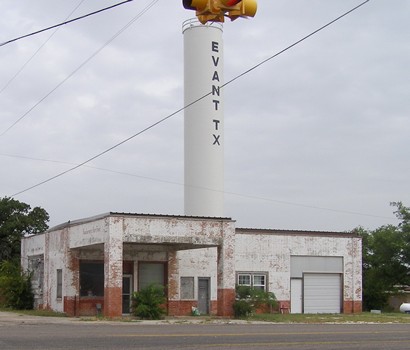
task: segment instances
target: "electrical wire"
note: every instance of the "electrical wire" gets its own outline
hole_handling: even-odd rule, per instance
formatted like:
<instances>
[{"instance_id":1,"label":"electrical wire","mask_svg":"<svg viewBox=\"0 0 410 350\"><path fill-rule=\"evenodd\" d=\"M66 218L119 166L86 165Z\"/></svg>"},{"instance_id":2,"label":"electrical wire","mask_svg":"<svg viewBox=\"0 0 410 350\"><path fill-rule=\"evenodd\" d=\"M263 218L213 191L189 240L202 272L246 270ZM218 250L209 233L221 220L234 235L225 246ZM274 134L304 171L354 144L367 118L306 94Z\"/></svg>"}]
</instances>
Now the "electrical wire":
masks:
<instances>
[{"instance_id":1,"label":"electrical wire","mask_svg":"<svg viewBox=\"0 0 410 350\"><path fill-rule=\"evenodd\" d=\"M190 186L188 187L210 191L243 198L287 205L292 206L338 213L382 219L392 219L391 217L383 216L360 212L343 210L309 205L287 201L280 200L259 196L227 191L217 190L201 186ZM95 170L126 176L157 182L185 187L188 186L183 183L146 176L120 171L88 165L82 166L84 167ZM3 154L0 153L0 156L13 158L17 158L38 161L67 165L73 165L77 166L77 164L64 161L44 159L24 156L17 155Z\"/></svg>"},{"instance_id":2,"label":"electrical wire","mask_svg":"<svg viewBox=\"0 0 410 350\"><path fill-rule=\"evenodd\" d=\"M23 65L7 82L0 91L0 94L10 85L25 68L33 59L39 52L47 43L56 33L60 28L61 27L57 27L52 33L40 46L34 53ZM65 19L66 20L71 17L71 16L82 4L85 0L81 0Z\"/></svg>"},{"instance_id":3,"label":"electrical wire","mask_svg":"<svg viewBox=\"0 0 410 350\"><path fill-rule=\"evenodd\" d=\"M125 1L110 6L93 12L87 14L70 20L65 21L60 23L40 30L21 36L7 41L2 43L0 43L0 47L31 36L47 31L51 29L59 27L85 18L105 11L116 7L130 2L135 0L125 0Z\"/></svg>"},{"instance_id":4,"label":"electrical wire","mask_svg":"<svg viewBox=\"0 0 410 350\"><path fill-rule=\"evenodd\" d=\"M180 108L174 112L152 124L116 144L75 166L38 183L22 190L11 195L13 197L40 186L60 177L77 169L94 160L115 149L167 120L178 114L182 111L191 106L211 95L213 91L211 91L192 102ZM275 54L271 56L242 73L225 83L223 87L228 85L247 74L266 63L272 59L285 52L316 34L359 8L371 0L367 0L319 28Z\"/></svg>"},{"instance_id":5,"label":"electrical wire","mask_svg":"<svg viewBox=\"0 0 410 350\"><path fill-rule=\"evenodd\" d=\"M227 85L244 76L245 75L258 68L262 65L273 59L297 45L326 28L358 9L370 1L371 0L366 0L350 10L344 13L338 17L319 28L297 41L282 50L262 61L258 64L252 67L241 74L235 77L222 85L222 87Z\"/></svg>"},{"instance_id":6,"label":"electrical wire","mask_svg":"<svg viewBox=\"0 0 410 350\"><path fill-rule=\"evenodd\" d=\"M137 20L156 4L160 0L153 0L140 12L115 34L104 44L89 57L83 62L73 71L50 91L45 95L22 115L0 134L0 138L4 135L16 125L21 121L39 105L45 100L60 87L73 76L83 67L88 63L96 56L107 46L121 34L127 29Z\"/></svg>"}]
</instances>

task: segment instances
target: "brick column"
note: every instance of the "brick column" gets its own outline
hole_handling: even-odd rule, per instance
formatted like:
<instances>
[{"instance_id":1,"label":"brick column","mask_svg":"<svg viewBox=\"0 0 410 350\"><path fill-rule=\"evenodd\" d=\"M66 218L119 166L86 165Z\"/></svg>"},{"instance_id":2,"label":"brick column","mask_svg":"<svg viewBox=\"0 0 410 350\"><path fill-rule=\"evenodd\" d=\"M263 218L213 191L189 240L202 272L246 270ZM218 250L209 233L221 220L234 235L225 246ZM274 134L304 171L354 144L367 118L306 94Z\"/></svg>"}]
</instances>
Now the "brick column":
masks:
<instances>
[{"instance_id":1,"label":"brick column","mask_svg":"<svg viewBox=\"0 0 410 350\"><path fill-rule=\"evenodd\" d=\"M169 251L168 254L168 278L167 282L168 286L167 288L168 294L168 314L173 316L180 315L180 309L179 280L179 272L178 251Z\"/></svg>"},{"instance_id":2,"label":"brick column","mask_svg":"<svg viewBox=\"0 0 410 350\"><path fill-rule=\"evenodd\" d=\"M104 244L104 316L109 317L122 317L122 287L123 265L123 243L122 218L116 217L111 217L106 220L110 220L107 240Z\"/></svg>"},{"instance_id":3,"label":"brick column","mask_svg":"<svg viewBox=\"0 0 410 350\"><path fill-rule=\"evenodd\" d=\"M221 225L223 226L222 238L222 244L218 246L217 253L217 269L218 273L217 280L218 316L233 316L233 304L235 300L235 228L233 222L225 222Z\"/></svg>"}]
</instances>

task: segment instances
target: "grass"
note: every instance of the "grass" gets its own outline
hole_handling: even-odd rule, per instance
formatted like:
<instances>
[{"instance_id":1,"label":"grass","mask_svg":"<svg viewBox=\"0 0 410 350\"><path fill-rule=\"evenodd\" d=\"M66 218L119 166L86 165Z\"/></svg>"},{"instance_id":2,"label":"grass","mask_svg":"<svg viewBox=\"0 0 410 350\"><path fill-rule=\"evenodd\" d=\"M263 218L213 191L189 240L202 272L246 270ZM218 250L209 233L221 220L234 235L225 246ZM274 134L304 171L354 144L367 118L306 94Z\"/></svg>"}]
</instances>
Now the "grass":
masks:
<instances>
[{"instance_id":1,"label":"grass","mask_svg":"<svg viewBox=\"0 0 410 350\"><path fill-rule=\"evenodd\" d=\"M12 312L17 314L21 314L33 316L52 317L66 317L66 314L49 310L18 310L6 308L0 308L0 313L1 311L6 312Z\"/></svg>"},{"instance_id":2,"label":"grass","mask_svg":"<svg viewBox=\"0 0 410 350\"><path fill-rule=\"evenodd\" d=\"M262 314L254 315L247 319L251 321L263 321L277 323L410 323L410 314L394 313L387 313L377 314L366 312L358 314L286 314Z\"/></svg>"},{"instance_id":3,"label":"grass","mask_svg":"<svg viewBox=\"0 0 410 350\"><path fill-rule=\"evenodd\" d=\"M366 312L358 314L278 314L258 314L248 318L245 320L252 321L262 321L276 323L299 323L314 324L337 323L403 323L401 324L410 323L410 314L396 313L385 313L377 314ZM51 317L66 317L66 314L47 310L14 310L6 308L0 308L0 312L13 312L17 314L21 314L34 316ZM81 319L84 321L102 321L107 319L99 315L99 317L87 317ZM118 319L124 322L139 322L131 318ZM207 321L212 322L212 317ZM186 321L181 319L181 324Z\"/></svg>"}]
</instances>

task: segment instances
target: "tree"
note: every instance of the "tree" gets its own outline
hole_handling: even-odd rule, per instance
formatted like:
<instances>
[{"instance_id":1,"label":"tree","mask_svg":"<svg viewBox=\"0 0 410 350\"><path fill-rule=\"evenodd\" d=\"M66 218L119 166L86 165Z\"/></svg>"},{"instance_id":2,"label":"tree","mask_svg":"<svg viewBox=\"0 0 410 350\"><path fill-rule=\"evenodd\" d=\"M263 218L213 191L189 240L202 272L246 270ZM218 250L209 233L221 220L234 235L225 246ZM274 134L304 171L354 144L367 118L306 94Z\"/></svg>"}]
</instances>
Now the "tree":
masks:
<instances>
[{"instance_id":1,"label":"tree","mask_svg":"<svg viewBox=\"0 0 410 350\"><path fill-rule=\"evenodd\" d=\"M20 259L21 238L27 235L37 234L43 232L48 229L49 214L41 207L35 207L31 209L30 205L13 199L8 197L0 198L0 262Z\"/></svg>"},{"instance_id":2,"label":"tree","mask_svg":"<svg viewBox=\"0 0 410 350\"><path fill-rule=\"evenodd\" d=\"M382 226L373 231L367 231L362 228L356 230L362 237L363 257L363 290L364 308L368 310L373 309L381 309L385 307L388 299L389 293L397 291L398 287L410 284L410 276L409 272L410 264L410 209L406 207L400 202L395 202L391 205L397 207L395 213L400 222L397 226L391 225Z\"/></svg>"},{"instance_id":3,"label":"tree","mask_svg":"<svg viewBox=\"0 0 410 350\"><path fill-rule=\"evenodd\" d=\"M34 296L31 287L31 274L22 272L19 262L4 261L0 263L0 306L21 310L24 309L33 309Z\"/></svg>"}]
</instances>

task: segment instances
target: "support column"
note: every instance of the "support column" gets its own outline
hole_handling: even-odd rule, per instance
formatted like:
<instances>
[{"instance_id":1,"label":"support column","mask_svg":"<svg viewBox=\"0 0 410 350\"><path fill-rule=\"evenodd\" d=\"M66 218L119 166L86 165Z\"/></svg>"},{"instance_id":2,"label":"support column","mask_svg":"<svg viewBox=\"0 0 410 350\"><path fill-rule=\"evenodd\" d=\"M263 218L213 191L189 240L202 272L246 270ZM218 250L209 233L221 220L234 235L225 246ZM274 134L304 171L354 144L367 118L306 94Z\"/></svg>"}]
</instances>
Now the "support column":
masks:
<instances>
[{"instance_id":1,"label":"support column","mask_svg":"<svg viewBox=\"0 0 410 350\"><path fill-rule=\"evenodd\" d=\"M184 315L183 310L181 310L182 302L181 304L179 290L180 286L179 275L179 270L178 251L169 251L168 254L168 289L167 287L168 293L168 315L174 316L178 315Z\"/></svg>"},{"instance_id":2,"label":"support column","mask_svg":"<svg viewBox=\"0 0 410 350\"><path fill-rule=\"evenodd\" d=\"M234 315L233 308L233 304L235 300L235 229L233 223L223 223L223 238L222 243L217 250L217 268L218 272L217 279L218 316L222 316L229 317Z\"/></svg>"},{"instance_id":3,"label":"support column","mask_svg":"<svg viewBox=\"0 0 410 350\"><path fill-rule=\"evenodd\" d=\"M122 218L114 217L108 219L110 220L109 227L108 238L104 245L104 316L109 317L122 317L122 288L123 266L123 245Z\"/></svg>"}]
</instances>

